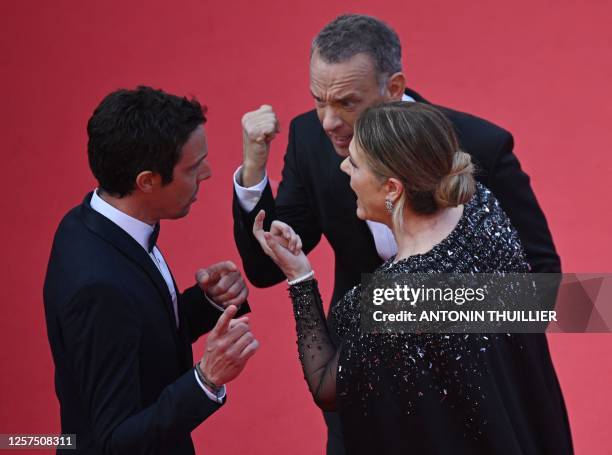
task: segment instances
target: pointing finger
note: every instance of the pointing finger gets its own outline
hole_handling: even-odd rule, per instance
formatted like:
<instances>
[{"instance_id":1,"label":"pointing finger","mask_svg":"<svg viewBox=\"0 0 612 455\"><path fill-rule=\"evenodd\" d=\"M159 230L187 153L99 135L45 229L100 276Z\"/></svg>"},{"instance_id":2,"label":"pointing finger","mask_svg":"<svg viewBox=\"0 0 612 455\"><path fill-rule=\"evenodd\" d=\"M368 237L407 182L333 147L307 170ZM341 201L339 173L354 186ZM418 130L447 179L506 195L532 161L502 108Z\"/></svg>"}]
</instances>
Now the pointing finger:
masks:
<instances>
[{"instance_id":1,"label":"pointing finger","mask_svg":"<svg viewBox=\"0 0 612 455\"><path fill-rule=\"evenodd\" d=\"M202 284L206 284L210 278L210 277L206 270L204 269L200 269L196 271L195 278L198 283Z\"/></svg>"},{"instance_id":2,"label":"pointing finger","mask_svg":"<svg viewBox=\"0 0 612 455\"><path fill-rule=\"evenodd\" d=\"M222 314L217 321L213 330L218 334L223 334L227 332L229 324L233 317L238 311L237 307L233 305L229 305Z\"/></svg>"}]
</instances>

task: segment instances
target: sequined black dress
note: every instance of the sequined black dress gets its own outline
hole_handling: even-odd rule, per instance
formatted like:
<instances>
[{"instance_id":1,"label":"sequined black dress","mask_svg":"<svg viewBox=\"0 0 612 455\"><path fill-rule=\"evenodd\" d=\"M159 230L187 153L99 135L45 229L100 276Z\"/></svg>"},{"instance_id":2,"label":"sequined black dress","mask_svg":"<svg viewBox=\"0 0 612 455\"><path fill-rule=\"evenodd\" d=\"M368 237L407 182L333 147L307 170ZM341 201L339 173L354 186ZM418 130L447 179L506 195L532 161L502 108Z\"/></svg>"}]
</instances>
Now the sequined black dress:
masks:
<instances>
[{"instance_id":1,"label":"sequined black dress","mask_svg":"<svg viewBox=\"0 0 612 455\"><path fill-rule=\"evenodd\" d=\"M572 443L563 399L550 357L545 336L541 334L361 334L360 329L360 286L353 288L331 310L327 324L316 281L312 280L291 287L298 337L298 346L305 377L316 402L324 410L338 410L341 419L347 454L550 454L558 455L572 453ZM416 255L397 262L387 261L375 273L475 272L492 273L497 271L524 272L528 267L516 232L490 192L479 184L476 195L464 208L463 216L450 235L426 254Z\"/></svg>"}]
</instances>

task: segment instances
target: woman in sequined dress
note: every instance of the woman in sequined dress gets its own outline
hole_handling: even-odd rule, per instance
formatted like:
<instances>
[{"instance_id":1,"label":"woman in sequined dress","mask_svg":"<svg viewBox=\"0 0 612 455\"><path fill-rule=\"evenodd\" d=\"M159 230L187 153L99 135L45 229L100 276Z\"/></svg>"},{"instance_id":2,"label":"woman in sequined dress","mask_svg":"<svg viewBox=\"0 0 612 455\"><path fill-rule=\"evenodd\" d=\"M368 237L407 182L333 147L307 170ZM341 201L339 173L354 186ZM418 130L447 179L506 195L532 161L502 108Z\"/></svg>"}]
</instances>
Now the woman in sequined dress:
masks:
<instances>
[{"instance_id":1,"label":"woman in sequined dress","mask_svg":"<svg viewBox=\"0 0 612 455\"><path fill-rule=\"evenodd\" d=\"M571 438L563 401L544 334L378 334L361 332L360 285L352 289L331 310L327 324L316 281L298 236L285 224L274 220L269 233L262 229L265 213L258 214L253 230L261 245L288 277L296 322L299 352L306 381L318 407L340 412L347 454L572 454ZM398 254L382 265L375 273L468 273L525 272L529 270L516 232L491 192L474 181L470 156L461 151L450 123L434 108L425 104L399 102L368 108L357 121L349 156L340 166L351 178L351 187L357 195L357 217L383 223L391 228L398 246Z\"/></svg>"}]
</instances>

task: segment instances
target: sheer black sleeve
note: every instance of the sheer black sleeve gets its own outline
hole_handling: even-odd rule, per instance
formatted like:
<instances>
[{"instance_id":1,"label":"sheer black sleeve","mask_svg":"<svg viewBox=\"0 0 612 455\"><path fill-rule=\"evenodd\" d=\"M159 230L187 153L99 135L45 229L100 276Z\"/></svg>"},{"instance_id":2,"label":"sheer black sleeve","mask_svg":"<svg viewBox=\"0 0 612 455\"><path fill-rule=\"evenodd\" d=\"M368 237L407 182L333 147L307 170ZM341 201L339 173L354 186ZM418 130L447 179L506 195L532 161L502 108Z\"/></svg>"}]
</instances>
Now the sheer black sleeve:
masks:
<instances>
[{"instance_id":1,"label":"sheer black sleeve","mask_svg":"<svg viewBox=\"0 0 612 455\"><path fill-rule=\"evenodd\" d=\"M305 377L312 395L317 405L322 409L327 411L336 410L336 373L338 369L338 360L341 346L335 346L329 333L324 313L322 302L316 280L309 280L290 287L289 291L293 304L294 314L296 322L297 340L299 355Z\"/></svg>"}]
</instances>

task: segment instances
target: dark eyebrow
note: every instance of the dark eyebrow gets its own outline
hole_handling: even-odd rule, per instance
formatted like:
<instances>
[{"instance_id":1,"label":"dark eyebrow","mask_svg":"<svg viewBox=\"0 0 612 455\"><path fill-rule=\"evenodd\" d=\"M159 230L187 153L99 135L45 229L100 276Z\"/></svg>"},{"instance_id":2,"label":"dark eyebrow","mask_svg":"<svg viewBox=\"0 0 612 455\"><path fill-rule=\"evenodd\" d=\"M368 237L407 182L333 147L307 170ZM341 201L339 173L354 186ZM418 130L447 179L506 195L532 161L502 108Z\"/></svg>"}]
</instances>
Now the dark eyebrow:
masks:
<instances>
[{"instance_id":1,"label":"dark eyebrow","mask_svg":"<svg viewBox=\"0 0 612 455\"><path fill-rule=\"evenodd\" d=\"M347 95L340 98L336 98L332 100L335 102L339 102L352 101L358 100L361 98L355 93L351 93Z\"/></svg>"},{"instance_id":2,"label":"dark eyebrow","mask_svg":"<svg viewBox=\"0 0 612 455\"><path fill-rule=\"evenodd\" d=\"M339 103L349 101L355 101L360 99L359 95L356 93L349 93L349 94L340 98L336 98L332 99L333 104L334 103ZM318 101L322 101L322 99L315 94L311 89L310 91L311 95L314 99Z\"/></svg>"}]
</instances>

